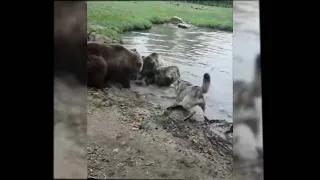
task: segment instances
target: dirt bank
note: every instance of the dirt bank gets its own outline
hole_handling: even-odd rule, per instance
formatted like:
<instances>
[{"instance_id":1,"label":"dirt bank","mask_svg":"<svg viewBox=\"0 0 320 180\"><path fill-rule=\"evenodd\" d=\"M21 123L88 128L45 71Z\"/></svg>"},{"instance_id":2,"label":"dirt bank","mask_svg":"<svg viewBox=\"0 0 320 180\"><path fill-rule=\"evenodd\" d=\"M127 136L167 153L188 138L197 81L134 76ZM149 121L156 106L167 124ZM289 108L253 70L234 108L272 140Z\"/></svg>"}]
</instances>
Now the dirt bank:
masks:
<instances>
[{"instance_id":1,"label":"dirt bank","mask_svg":"<svg viewBox=\"0 0 320 180\"><path fill-rule=\"evenodd\" d=\"M165 111L159 105L148 100L144 94L125 89L119 89L115 87L111 87L103 90L104 91L90 89L88 93L88 135L89 141L87 149L88 153L88 177L93 178L164 178L201 179L232 179L232 144L219 136L212 133L204 122L195 121L185 122L180 121L181 111L171 112Z\"/></svg>"}]
</instances>

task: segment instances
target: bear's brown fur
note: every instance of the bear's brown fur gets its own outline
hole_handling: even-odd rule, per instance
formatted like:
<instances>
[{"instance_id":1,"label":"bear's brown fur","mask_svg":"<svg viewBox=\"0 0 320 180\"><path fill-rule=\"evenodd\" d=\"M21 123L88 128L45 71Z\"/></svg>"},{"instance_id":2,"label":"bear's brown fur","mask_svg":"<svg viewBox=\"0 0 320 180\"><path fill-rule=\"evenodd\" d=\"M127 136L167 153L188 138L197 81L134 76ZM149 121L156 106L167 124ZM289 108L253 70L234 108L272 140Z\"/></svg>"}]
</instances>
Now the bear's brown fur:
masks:
<instances>
[{"instance_id":1,"label":"bear's brown fur","mask_svg":"<svg viewBox=\"0 0 320 180\"><path fill-rule=\"evenodd\" d=\"M102 56L108 66L108 70L107 79L115 81L121 83L124 88L130 88L130 81L129 79L131 75L136 75L141 72L143 65L143 60L138 52L134 52L119 44L105 44L97 42L87 42L88 50L88 54L94 54L92 55Z\"/></svg>"},{"instance_id":2,"label":"bear's brown fur","mask_svg":"<svg viewBox=\"0 0 320 180\"><path fill-rule=\"evenodd\" d=\"M105 79L107 74L107 68L108 68L107 64L104 59L100 56L92 55L93 54L89 55L88 54L87 69L87 82L88 86L90 86L98 88L103 88L104 86Z\"/></svg>"}]
</instances>

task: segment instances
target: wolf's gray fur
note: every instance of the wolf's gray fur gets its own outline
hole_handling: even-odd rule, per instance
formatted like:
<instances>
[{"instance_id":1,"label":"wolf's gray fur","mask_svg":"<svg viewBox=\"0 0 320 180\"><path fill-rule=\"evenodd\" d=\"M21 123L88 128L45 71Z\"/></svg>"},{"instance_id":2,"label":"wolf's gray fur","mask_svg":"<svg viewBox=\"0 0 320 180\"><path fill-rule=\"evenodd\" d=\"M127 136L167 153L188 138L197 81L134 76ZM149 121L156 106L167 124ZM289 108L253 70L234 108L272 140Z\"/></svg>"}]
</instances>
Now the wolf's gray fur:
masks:
<instances>
[{"instance_id":1,"label":"wolf's gray fur","mask_svg":"<svg viewBox=\"0 0 320 180\"><path fill-rule=\"evenodd\" d=\"M201 107L204 113L205 111L206 102L204 97L203 94L207 93L209 89L211 81L210 79L210 75L206 72L203 77L203 82L201 87L192 85L192 84L186 81L184 81L180 79L176 81L173 85L175 87L176 93L176 101L174 105L168 107L167 109L182 107L187 110L189 110L192 108L197 105ZM189 119L197 112L193 111L189 113L189 115L184 118L184 121Z\"/></svg>"}]
</instances>

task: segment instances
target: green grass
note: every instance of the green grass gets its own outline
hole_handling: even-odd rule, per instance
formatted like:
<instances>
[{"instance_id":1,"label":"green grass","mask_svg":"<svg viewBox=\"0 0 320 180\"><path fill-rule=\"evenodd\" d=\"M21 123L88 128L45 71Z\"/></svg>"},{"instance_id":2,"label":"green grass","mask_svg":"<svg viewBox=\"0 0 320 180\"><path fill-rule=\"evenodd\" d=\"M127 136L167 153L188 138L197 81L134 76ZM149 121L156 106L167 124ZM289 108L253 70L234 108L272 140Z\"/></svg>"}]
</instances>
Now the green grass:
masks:
<instances>
[{"instance_id":1,"label":"green grass","mask_svg":"<svg viewBox=\"0 0 320 180\"><path fill-rule=\"evenodd\" d=\"M97 2L88 1L88 31L93 30L100 34L104 35L110 38L118 41L121 40L121 33L125 31L138 30L143 30L151 28L153 24L160 24L168 21L171 17L176 16L180 17L187 22L189 22L195 26L204 27L227 31L232 31L233 21L233 15L232 8L218 7L201 5L179 2L179 6L163 1L140 1L134 2L128 1L124 2L118 1L95 1ZM190 8L192 7L200 7L202 10Z\"/></svg>"}]
</instances>

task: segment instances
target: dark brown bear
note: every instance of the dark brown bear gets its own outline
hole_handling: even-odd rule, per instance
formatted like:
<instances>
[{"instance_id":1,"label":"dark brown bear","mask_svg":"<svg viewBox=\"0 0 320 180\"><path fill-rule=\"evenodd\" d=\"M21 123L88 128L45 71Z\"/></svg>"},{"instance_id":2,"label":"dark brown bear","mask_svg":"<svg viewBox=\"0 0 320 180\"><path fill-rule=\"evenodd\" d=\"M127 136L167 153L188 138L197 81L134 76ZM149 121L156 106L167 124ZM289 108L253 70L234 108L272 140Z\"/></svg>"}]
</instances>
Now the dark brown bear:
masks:
<instances>
[{"instance_id":1,"label":"dark brown bear","mask_svg":"<svg viewBox=\"0 0 320 180\"><path fill-rule=\"evenodd\" d=\"M105 79L107 74L107 70L108 68L107 64L104 59L100 56L92 55L93 54L89 55L88 54L87 69L87 82L88 86L90 86L98 88L103 88L104 86Z\"/></svg>"},{"instance_id":2,"label":"dark brown bear","mask_svg":"<svg viewBox=\"0 0 320 180\"><path fill-rule=\"evenodd\" d=\"M107 80L110 80L121 83L124 88L130 88L130 77L134 76L141 72L143 65L143 60L138 52L134 52L119 44L105 44L97 42L88 42L88 54L94 54L92 55L102 56L108 66Z\"/></svg>"}]
</instances>

